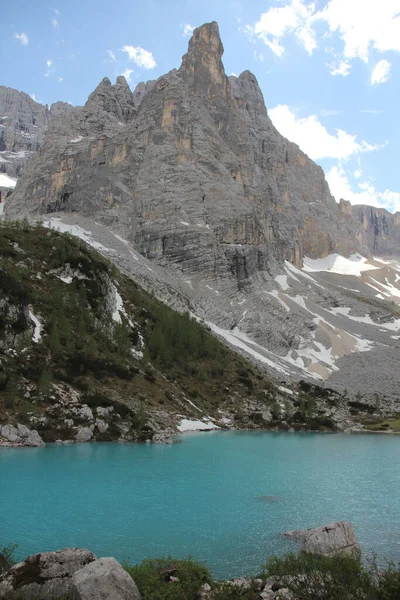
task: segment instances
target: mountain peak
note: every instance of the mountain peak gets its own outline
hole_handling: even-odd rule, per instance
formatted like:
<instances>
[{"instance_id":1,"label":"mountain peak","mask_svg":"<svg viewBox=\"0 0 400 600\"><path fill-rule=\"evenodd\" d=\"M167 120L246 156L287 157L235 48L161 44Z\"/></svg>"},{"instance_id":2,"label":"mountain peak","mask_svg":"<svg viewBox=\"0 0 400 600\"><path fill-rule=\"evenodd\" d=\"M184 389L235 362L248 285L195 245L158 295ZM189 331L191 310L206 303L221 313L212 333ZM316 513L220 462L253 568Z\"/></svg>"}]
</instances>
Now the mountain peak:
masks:
<instances>
[{"instance_id":1,"label":"mountain peak","mask_svg":"<svg viewBox=\"0 0 400 600\"><path fill-rule=\"evenodd\" d=\"M201 53L211 53L216 55L220 58L222 57L224 50L222 42L220 37L218 23L214 20L213 22L204 24L193 31L193 34L189 42L188 50L188 54L200 52Z\"/></svg>"},{"instance_id":2,"label":"mountain peak","mask_svg":"<svg viewBox=\"0 0 400 600\"><path fill-rule=\"evenodd\" d=\"M217 22L213 22L205 24L195 29L188 45L188 52L183 57L181 66L179 70L198 92L202 92L207 94L211 92L210 87L214 85L226 87L226 77L223 65L221 59L224 51L222 42L219 33L219 28Z\"/></svg>"}]
</instances>

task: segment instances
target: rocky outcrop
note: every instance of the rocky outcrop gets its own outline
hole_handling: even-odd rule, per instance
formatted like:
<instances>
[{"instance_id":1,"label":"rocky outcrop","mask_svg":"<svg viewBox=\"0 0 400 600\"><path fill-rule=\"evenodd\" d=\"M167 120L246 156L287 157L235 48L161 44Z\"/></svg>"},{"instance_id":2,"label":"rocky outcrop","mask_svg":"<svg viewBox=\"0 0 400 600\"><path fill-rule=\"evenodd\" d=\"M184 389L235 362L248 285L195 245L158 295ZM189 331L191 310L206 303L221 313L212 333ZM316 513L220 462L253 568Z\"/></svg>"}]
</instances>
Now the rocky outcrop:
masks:
<instances>
[{"instance_id":1,"label":"rocky outcrop","mask_svg":"<svg viewBox=\"0 0 400 600\"><path fill-rule=\"evenodd\" d=\"M73 107L65 102L58 102L52 105L49 110L48 105L43 105L35 101L27 93L0 85L0 173L5 173L14 178L18 177L27 163L42 145L45 137L50 120L66 114Z\"/></svg>"},{"instance_id":2,"label":"rocky outcrop","mask_svg":"<svg viewBox=\"0 0 400 600\"><path fill-rule=\"evenodd\" d=\"M0 600L60 600L68 599L77 600L142 600L134 581L114 558L103 558L97 559L93 553L84 549L72 548L32 555L0 576Z\"/></svg>"},{"instance_id":3,"label":"rocky outcrop","mask_svg":"<svg viewBox=\"0 0 400 600\"><path fill-rule=\"evenodd\" d=\"M360 552L360 547L352 524L346 521L342 521L312 529L293 531L287 531L284 535L303 541L301 548L303 552L319 555L333 556L335 555L358 556Z\"/></svg>"},{"instance_id":4,"label":"rocky outcrop","mask_svg":"<svg viewBox=\"0 0 400 600\"><path fill-rule=\"evenodd\" d=\"M76 211L101 221L132 242L143 255L163 265L170 265L183 272L234 279L240 289L252 277L286 259L300 266L304 255L319 257L335 251L348 255L363 246L363 233L348 224L331 195L322 170L294 145L279 134L268 117L261 91L254 75L247 70L237 78L226 76L221 58L223 51L217 24L213 22L196 29L180 68L138 88L133 95L120 76L115 86L105 78L91 95L84 108L76 108L52 121L42 149L7 202L8 215L39 214L57 211ZM140 101L135 109L134 102L140 93Z\"/></svg>"},{"instance_id":5,"label":"rocky outcrop","mask_svg":"<svg viewBox=\"0 0 400 600\"><path fill-rule=\"evenodd\" d=\"M377 256L390 256L399 257L400 253L400 211L393 214L382 208L363 205L356 205L352 207L352 214L362 227L370 252Z\"/></svg>"},{"instance_id":6,"label":"rocky outcrop","mask_svg":"<svg viewBox=\"0 0 400 600\"><path fill-rule=\"evenodd\" d=\"M89 564L73 574L72 581L71 590L74 600L107 600L112 598L114 600L141 600L141 596L134 581L114 558L102 558L89 563Z\"/></svg>"},{"instance_id":7,"label":"rocky outcrop","mask_svg":"<svg viewBox=\"0 0 400 600\"><path fill-rule=\"evenodd\" d=\"M36 430L30 430L27 426L20 424L14 426L10 424L0 425L0 446L22 446L41 447L46 445Z\"/></svg>"},{"instance_id":8,"label":"rocky outcrop","mask_svg":"<svg viewBox=\"0 0 400 600\"><path fill-rule=\"evenodd\" d=\"M38 598L42 600L55 600L64 598L71 592L72 580L72 575L96 559L95 555L88 550L74 548L51 552L41 553L30 556L22 562L17 564L4 574L0 576L0 600L16 600L22 598L26 600L32 600Z\"/></svg>"}]
</instances>

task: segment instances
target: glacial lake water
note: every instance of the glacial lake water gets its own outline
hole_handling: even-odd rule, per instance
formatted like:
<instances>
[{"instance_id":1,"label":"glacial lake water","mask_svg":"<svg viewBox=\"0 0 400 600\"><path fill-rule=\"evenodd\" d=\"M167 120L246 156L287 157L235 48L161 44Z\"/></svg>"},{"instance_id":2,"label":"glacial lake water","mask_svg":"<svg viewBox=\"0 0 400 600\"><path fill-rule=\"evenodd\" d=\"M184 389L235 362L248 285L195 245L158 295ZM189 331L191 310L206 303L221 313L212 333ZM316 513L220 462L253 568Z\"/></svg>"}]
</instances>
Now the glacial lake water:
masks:
<instances>
[{"instance_id":1,"label":"glacial lake water","mask_svg":"<svg viewBox=\"0 0 400 600\"><path fill-rule=\"evenodd\" d=\"M97 556L114 556L121 561L138 562L144 558L171 554L177 557L191 556L206 563L217 579L256 572L270 554L280 554L298 548L297 544L281 535L285 530L316 526L343 519L353 522L363 551L400 561L400 436L349 434L213 432L184 435L180 443L170 446L104 443L63 446L50 445L39 449L0 449L0 546L17 542L19 558L31 553L68 547L89 547Z\"/></svg>"}]
</instances>

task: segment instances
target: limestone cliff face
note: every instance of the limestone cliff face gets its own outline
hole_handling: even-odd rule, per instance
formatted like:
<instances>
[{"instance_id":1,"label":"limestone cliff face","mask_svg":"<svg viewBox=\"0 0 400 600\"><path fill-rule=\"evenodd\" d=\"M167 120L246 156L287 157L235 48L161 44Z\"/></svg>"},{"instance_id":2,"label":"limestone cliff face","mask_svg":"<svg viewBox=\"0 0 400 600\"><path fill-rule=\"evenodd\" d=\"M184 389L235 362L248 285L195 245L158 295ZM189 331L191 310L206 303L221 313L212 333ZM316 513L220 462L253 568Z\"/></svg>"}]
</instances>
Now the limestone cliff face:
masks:
<instances>
[{"instance_id":1,"label":"limestone cliff face","mask_svg":"<svg viewBox=\"0 0 400 600\"><path fill-rule=\"evenodd\" d=\"M114 86L105 78L90 96L85 106L74 109L52 120L40 154L35 157L7 203L6 210L10 216L27 212L37 214L59 211L78 211L108 225L131 241L144 256L192 274L236 277L239 287L259 271L274 269L274 265L286 259L299 266L304 256L319 257L335 251L347 255L364 247L365 233L360 223L344 214L331 195L322 170L294 145L277 132L268 116L261 91L253 74L247 70L238 77L227 77L221 60L223 48L215 21L195 30L179 70L173 70L157 80L138 87L133 94L121 76Z\"/></svg>"},{"instance_id":2,"label":"limestone cliff face","mask_svg":"<svg viewBox=\"0 0 400 600\"><path fill-rule=\"evenodd\" d=\"M42 145L50 120L67 112L72 108L69 104L62 102L55 103L50 108L35 101L28 94L0 85L0 172L6 173L12 177L18 177L28 161Z\"/></svg>"},{"instance_id":3,"label":"limestone cliff face","mask_svg":"<svg viewBox=\"0 0 400 600\"><path fill-rule=\"evenodd\" d=\"M352 214L361 226L367 241L368 247L371 253L382 256L391 256L400 257L400 212L393 214L382 208L378 208L364 205L356 205L352 207Z\"/></svg>"}]
</instances>

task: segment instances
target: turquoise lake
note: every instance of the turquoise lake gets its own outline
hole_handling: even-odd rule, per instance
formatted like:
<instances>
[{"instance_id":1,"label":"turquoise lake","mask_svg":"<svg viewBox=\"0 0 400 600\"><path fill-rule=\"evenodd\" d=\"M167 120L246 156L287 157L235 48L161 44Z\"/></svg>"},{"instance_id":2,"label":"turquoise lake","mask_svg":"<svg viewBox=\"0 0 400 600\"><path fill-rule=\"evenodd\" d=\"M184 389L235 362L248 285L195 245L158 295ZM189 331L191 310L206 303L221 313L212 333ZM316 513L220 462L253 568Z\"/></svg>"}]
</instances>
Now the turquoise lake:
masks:
<instances>
[{"instance_id":1,"label":"turquoise lake","mask_svg":"<svg viewBox=\"0 0 400 600\"><path fill-rule=\"evenodd\" d=\"M285 530L317 526L337 520L348 520L353 523L363 551L400 561L400 436L349 434L215 432L183 435L181 443L169 446L104 443L63 446L52 445L37 449L0 449L0 546L17 542L19 558L31 553L68 547L89 547L97 556L115 556L119 561L139 562L144 558L171 554L177 557L191 556L206 563L216 578L223 578L256 572L270 554L280 554L298 548L297 544L281 535Z\"/></svg>"}]
</instances>

